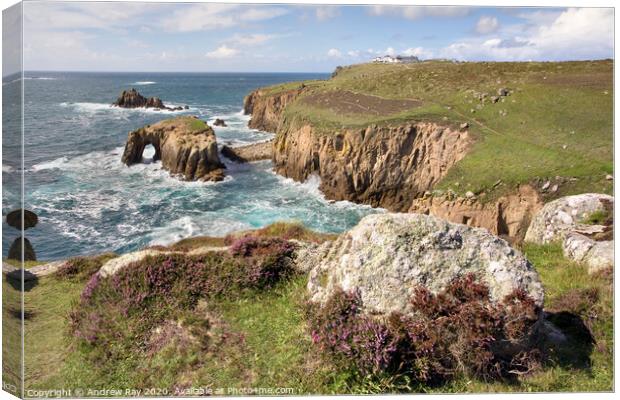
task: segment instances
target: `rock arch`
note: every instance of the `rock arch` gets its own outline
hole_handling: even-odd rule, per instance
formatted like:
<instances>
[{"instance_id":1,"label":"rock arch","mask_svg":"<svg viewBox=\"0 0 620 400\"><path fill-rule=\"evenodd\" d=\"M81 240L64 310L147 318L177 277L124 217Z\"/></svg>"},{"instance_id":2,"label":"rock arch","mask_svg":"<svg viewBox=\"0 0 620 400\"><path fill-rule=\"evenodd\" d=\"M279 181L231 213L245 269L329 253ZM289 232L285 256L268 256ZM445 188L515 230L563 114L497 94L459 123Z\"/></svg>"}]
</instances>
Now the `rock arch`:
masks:
<instances>
[{"instance_id":1,"label":"rock arch","mask_svg":"<svg viewBox=\"0 0 620 400\"><path fill-rule=\"evenodd\" d=\"M150 144L155 148L154 160L161 160L163 168L174 174L180 175L187 180L219 181L223 179L224 175L223 171L225 167L219 158L216 139L213 129L204 122L194 117L179 117L143 127L129 133L121 161L129 166L141 162L145 147Z\"/></svg>"}]
</instances>

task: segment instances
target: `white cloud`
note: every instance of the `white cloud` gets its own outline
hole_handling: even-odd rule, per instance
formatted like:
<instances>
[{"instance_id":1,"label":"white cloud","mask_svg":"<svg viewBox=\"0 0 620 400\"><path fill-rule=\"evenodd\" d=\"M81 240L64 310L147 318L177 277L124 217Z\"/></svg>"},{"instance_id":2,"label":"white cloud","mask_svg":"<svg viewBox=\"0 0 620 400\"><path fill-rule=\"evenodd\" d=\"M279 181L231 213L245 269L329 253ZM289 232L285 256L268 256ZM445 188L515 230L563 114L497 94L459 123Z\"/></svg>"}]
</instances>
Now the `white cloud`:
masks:
<instances>
[{"instance_id":1,"label":"white cloud","mask_svg":"<svg viewBox=\"0 0 620 400\"><path fill-rule=\"evenodd\" d=\"M407 56L413 56L418 57L422 59L425 59L432 58L433 54L432 52L427 50L422 47L416 47L414 48L409 48L401 52L403 53L400 54Z\"/></svg>"},{"instance_id":2,"label":"white cloud","mask_svg":"<svg viewBox=\"0 0 620 400\"><path fill-rule=\"evenodd\" d=\"M24 19L25 29L33 29L37 30L44 29L99 29L112 30L125 29L129 22L133 23L137 21L148 21L151 12L166 12L171 6L167 4L126 3L120 8L118 3L104 3L92 2L86 3L34 2L32 3L24 3Z\"/></svg>"},{"instance_id":3,"label":"white cloud","mask_svg":"<svg viewBox=\"0 0 620 400\"><path fill-rule=\"evenodd\" d=\"M484 35L492 33L498 30L499 26L499 23L496 17L482 16L478 21L475 28L475 31L480 34Z\"/></svg>"},{"instance_id":4,"label":"white cloud","mask_svg":"<svg viewBox=\"0 0 620 400\"><path fill-rule=\"evenodd\" d=\"M360 56L360 51L358 50L351 50L347 52L347 55L350 57L356 58Z\"/></svg>"},{"instance_id":5,"label":"white cloud","mask_svg":"<svg viewBox=\"0 0 620 400\"><path fill-rule=\"evenodd\" d=\"M250 34L244 35L236 34L228 40L232 43L237 44L243 46L251 46L256 45L263 44L279 36L278 35L272 34L267 34L258 33L254 34Z\"/></svg>"},{"instance_id":6,"label":"white cloud","mask_svg":"<svg viewBox=\"0 0 620 400\"><path fill-rule=\"evenodd\" d=\"M377 5L370 7L369 12L371 15L380 16L388 15L393 16L400 16L408 19L415 20L427 17L440 17L445 18L462 17L468 15L471 11L468 7L448 6L390 6Z\"/></svg>"},{"instance_id":7,"label":"white cloud","mask_svg":"<svg viewBox=\"0 0 620 400\"><path fill-rule=\"evenodd\" d=\"M340 15L340 11L338 7L334 6L319 6L318 8L317 6L315 13L317 20L322 21L323 21L334 18Z\"/></svg>"},{"instance_id":8,"label":"white cloud","mask_svg":"<svg viewBox=\"0 0 620 400\"><path fill-rule=\"evenodd\" d=\"M385 51L381 52L377 52L379 53L392 56L396 56L397 54L396 50L392 47L388 47Z\"/></svg>"},{"instance_id":9,"label":"white cloud","mask_svg":"<svg viewBox=\"0 0 620 400\"><path fill-rule=\"evenodd\" d=\"M167 31L180 32L186 32L210 30L228 28L240 25L246 22L253 22L271 19L286 14L288 10L278 7L270 7L250 8L246 5L242 6L233 4L195 4L197 5L187 6L176 10L171 17L165 18L162 24Z\"/></svg>"},{"instance_id":10,"label":"white cloud","mask_svg":"<svg viewBox=\"0 0 620 400\"><path fill-rule=\"evenodd\" d=\"M286 9L277 7L262 7L258 8L251 8L243 12L239 16L240 21L258 21L271 19L287 14L288 12ZM245 8L248 6L242 6Z\"/></svg>"},{"instance_id":11,"label":"white cloud","mask_svg":"<svg viewBox=\"0 0 620 400\"><path fill-rule=\"evenodd\" d=\"M330 49L329 49L327 53L328 57L337 58L343 57L342 56L342 54L338 49L332 48Z\"/></svg>"},{"instance_id":12,"label":"white cloud","mask_svg":"<svg viewBox=\"0 0 620 400\"><path fill-rule=\"evenodd\" d=\"M233 48L231 48L225 45L223 45L217 48L217 49L207 53L206 56L207 58L216 59L224 59L233 57L239 53L239 51Z\"/></svg>"},{"instance_id":13,"label":"white cloud","mask_svg":"<svg viewBox=\"0 0 620 400\"><path fill-rule=\"evenodd\" d=\"M499 31L497 37L485 40L475 39L467 39L456 42L441 50L440 56L465 60L495 60L516 61L539 60L575 60L613 57L614 42L613 29L614 23L613 8L572 8L560 13L543 25L532 25L528 28L519 24L520 34L515 34L515 27L508 27ZM543 16L537 15L537 20L542 20Z\"/></svg>"}]
</instances>

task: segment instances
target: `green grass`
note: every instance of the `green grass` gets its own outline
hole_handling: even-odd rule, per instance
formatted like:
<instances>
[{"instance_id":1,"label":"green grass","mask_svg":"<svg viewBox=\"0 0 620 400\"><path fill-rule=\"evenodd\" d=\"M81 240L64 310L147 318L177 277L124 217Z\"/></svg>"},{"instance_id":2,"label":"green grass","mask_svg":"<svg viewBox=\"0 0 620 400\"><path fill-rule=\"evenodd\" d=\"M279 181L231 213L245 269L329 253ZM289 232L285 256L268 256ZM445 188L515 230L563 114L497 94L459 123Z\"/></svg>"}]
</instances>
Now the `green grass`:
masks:
<instances>
[{"instance_id":1,"label":"green grass","mask_svg":"<svg viewBox=\"0 0 620 400\"><path fill-rule=\"evenodd\" d=\"M598 225L603 224L610 219L610 211L612 210L598 210L596 211L595 211L589 215L587 217L583 222L583 223L593 225Z\"/></svg>"},{"instance_id":2,"label":"green grass","mask_svg":"<svg viewBox=\"0 0 620 400\"><path fill-rule=\"evenodd\" d=\"M190 326L204 314L212 316L211 338L226 335L231 338L217 343L216 348L183 352L183 347L173 344L157 353L153 358L131 357L109 364L98 364L84 358L81 352L75 350L68 335L67 314L81 293L83 283L46 276L25 294L27 316L26 325L26 388L46 389L59 387L72 388L172 387L176 384L217 388L270 387L291 387L297 394L360 393L392 392L404 389L396 385L396 380L386 378L381 380L355 377L340 371L327 360L321 358L309 338L301 306L305 298L306 277L299 277L279 284L271 290L247 292L240 296L215 300L191 314L180 315ZM590 355L590 368L572 367L557 363L545 366L541 371L512 382L485 382L462 377L437 387L410 385L411 390L418 392L527 392L550 391L610 391L613 383L613 299L611 275L589 275L585 266L564 259L559 244L538 246L526 245L523 250L539 272L545 288L545 308L554 312L572 310L590 327L596 341ZM8 312L17 292L4 281L4 306L5 330L20 321ZM583 296L593 291L598 294L594 300ZM15 336L5 334L5 345Z\"/></svg>"},{"instance_id":3,"label":"green grass","mask_svg":"<svg viewBox=\"0 0 620 400\"><path fill-rule=\"evenodd\" d=\"M284 109L285 122L281 129L310 122L319 134L330 134L345 129L357 129L371 124L392 125L407 122L432 121L454 126L467 121L474 143L468 155L454 166L438 185L438 189L450 188L461 194L468 190L504 193L517 185L557 176L573 179L562 184L553 197L592 191L612 193L613 183L605 180L605 175L613 172L613 60L579 62L479 63L427 62L403 65L363 64L346 67L330 80L314 82L303 95ZM421 101L423 105L400 113L379 116L368 113L343 114L324 107L304 103L304 97L321 93L326 95L332 91L344 91L393 99L408 99ZM496 96L498 88L508 88L512 93L496 103L486 102L478 109L480 101L473 98L472 91ZM269 88L269 96L299 84L294 82ZM500 179L506 184L494 189L492 185Z\"/></svg>"}]
</instances>

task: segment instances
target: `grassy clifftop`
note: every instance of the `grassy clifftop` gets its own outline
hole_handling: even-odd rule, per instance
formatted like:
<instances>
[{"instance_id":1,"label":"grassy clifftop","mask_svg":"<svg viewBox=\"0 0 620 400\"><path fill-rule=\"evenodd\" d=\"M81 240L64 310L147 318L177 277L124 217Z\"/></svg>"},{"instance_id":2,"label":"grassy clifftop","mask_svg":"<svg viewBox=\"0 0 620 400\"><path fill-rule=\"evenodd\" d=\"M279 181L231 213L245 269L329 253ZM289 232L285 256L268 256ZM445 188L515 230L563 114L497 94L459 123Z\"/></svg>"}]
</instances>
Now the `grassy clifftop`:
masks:
<instances>
[{"instance_id":1,"label":"grassy clifftop","mask_svg":"<svg viewBox=\"0 0 620 400\"><path fill-rule=\"evenodd\" d=\"M559 177L559 186L553 197L587 191L612 192L612 183L604 178L613 171L613 60L579 62L479 63L428 62L399 65L363 64L341 68L330 80L303 82L306 89L296 101L286 107L285 114L288 121L301 120L311 122L318 131L327 133L346 128L364 127L370 124L397 124L404 121L439 121L452 125L468 124L475 142L467 157L458 163L439 184L440 189L450 188L458 192L489 192L501 178L504 190L519 184ZM266 88L265 93L274 95L300 86L300 81ZM508 96L498 96L499 89L508 89Z\"/></svg>"}]
</instances>

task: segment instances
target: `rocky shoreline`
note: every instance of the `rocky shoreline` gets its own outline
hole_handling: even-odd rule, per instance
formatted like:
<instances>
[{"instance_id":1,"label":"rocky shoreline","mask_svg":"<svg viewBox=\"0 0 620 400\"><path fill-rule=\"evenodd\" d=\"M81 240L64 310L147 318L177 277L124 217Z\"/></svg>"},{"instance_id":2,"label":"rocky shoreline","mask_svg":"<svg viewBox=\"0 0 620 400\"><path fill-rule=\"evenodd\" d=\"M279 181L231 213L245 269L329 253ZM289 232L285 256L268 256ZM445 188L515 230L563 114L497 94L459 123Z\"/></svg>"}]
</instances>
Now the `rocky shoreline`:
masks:
<instances>
[{"instance_id":1,"label":"rocky shoreline","mask_svg":"<svg viewBox=\"0 0 620 400\"><path fill-rule=\"evenodd\" d=\"M242 146L235 146L223 145L220 151L222 155L234 162L243 163L264 160L268 160L272 159L273 151L273 140L266 141Z\"/></svg>"}]
</instances>

